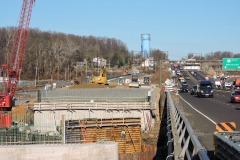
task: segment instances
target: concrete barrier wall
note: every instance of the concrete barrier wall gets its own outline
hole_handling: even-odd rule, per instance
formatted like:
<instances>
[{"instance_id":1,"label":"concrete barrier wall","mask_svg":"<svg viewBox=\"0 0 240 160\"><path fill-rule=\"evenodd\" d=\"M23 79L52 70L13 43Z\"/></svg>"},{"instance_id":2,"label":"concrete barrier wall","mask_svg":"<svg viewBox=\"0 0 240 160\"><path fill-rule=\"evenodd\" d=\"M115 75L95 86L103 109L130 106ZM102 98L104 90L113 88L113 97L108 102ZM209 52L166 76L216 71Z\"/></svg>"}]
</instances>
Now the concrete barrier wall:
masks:
<instances>
[{"instance_id":1,"label":"concrete barrier wall","mask_svg":"<svg viewBox=\"0 0 240 160\"><path fill-rule=\"evenodd\" d=\"M118 143L114 142L100 142L96 143L84 144L79 144L73 145L75 144L67 145L33 145L11 146L1 146L0 149L0 159L3 160L58 160L117 160L119 159L118 152Z\"/></svg>"}]
</instances>

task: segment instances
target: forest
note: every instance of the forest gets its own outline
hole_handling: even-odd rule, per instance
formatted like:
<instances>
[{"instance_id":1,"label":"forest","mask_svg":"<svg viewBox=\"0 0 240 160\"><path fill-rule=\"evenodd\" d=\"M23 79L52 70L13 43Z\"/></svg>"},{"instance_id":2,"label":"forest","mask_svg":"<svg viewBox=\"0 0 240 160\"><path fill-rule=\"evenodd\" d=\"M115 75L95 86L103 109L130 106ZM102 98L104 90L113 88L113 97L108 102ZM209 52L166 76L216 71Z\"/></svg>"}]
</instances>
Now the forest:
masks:
<instances>
[{"instance_id":1,"label":"forest","mask_svg":"<svg viewBox=\"0 0 240 160\"><path fill-rule=\"evenodd\" d=\"M61 76L64 73L66 68L72 72L77 62L83 62L85 58L90 65L92 60L95 57L100 57L105 59L111 62L111 67L116 65L121 66L128 63L129 54L126 45L121 41L116 39L110 38L101 38L90 36L79 36L68 34L53 32L44 32L37 29L30 29L28 34L28 38L25 51L21 75L25 78L31 79L35 77L37 69L38 76L44 78L49 78L52 76L56 76L56 73L60 73ZM16 32L16 28L10 27L6 28L0 28L0 63L9 64L11 57L12 50L14 41L14 37Z\"/></svg>"},{"instance_id":2,"label":"forest","mask_svg":"<svg viewBox=\"0 0 240 160\"><path fill-rule=\"evenodd\" d=\"M21 77L24 79L33 79L37 76L43 79L47 79L51 78L56 79L62 79L66 73L66 69L71 73L72 73L71 78L73 78L75 74L72 72L77 72L76 67L77 62L87 61L88 68L94 67L92 65L92 61L94 57L98 57L106 59L109 66L114 67L120 68L126 65L130 65L133 63L133 59L137 58L141 60L143 59L140 54L133 55L133 52L128 50L126 44L120 40L112 38L103 37L85 36L79 36L71 34L67 34L55 32L40 31L39 29L30 29L28 33L28 38L24 55L23 65L22 66ZM12 27L7 27L3 28L0 28L0 64L9 64L11 57L16 30L18 28ZM158 60L162 57L167 58L165 53L157 49L153 49L150 56L154 56L155 60Z\"/></svg>"}]
</instances>

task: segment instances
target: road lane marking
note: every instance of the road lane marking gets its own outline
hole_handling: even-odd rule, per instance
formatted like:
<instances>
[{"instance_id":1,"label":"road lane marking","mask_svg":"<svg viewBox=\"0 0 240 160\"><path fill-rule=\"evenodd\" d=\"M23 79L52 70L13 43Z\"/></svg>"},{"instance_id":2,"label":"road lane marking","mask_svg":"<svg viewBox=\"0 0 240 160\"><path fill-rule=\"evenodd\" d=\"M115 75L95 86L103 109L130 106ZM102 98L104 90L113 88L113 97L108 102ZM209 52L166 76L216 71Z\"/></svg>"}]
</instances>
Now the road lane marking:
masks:
<instances>
[{"instance_id":1,"label":"road lane marking","mask_svg":"<svg viewBox=\"0 0 240 160\"><path fill-rule=\"evenodd\" d=\"M210 121L215 125L216 125L216 122L214 121L210 118L195 108L188 102L179 95L179 97L193 109L206 118Z\"/></svg>"}]
</instances>

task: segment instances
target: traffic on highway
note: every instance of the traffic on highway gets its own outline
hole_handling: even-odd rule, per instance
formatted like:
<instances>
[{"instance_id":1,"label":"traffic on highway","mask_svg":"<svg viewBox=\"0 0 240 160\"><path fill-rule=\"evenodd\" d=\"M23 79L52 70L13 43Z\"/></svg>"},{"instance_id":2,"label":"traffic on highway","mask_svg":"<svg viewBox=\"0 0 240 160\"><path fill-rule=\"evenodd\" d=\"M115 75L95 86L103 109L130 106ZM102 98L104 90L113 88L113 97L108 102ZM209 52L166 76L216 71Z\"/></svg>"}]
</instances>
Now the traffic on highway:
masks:
<instances>
[{"instance_id":1,"label":"traffic on highway","mask_svg":"<svg viewBox=\"0 0 240 160\"><path fill-rule=\"evenodd\" d=\"M238 79L232 79L231 83L227 78L223 78L219 77L221 82L220 86L215 85L216 79L215 80L211 77L205 73L198 70L181 70L171 70L176 73L176 77L172 77L176 83L176 92L172 92L173 94L178 96L178 102L179 106L183 111L185 115L188 119L203 146L205 146L207 150L210 157L214 155L214 144L213 133L217 131L216 129L216 125L222 122L236 122L236 130L239 130L239 123L240 103L236 103L240 101L240 91L238 87L239 81ZM232 85L230 87L226 87L224 82L228 82ZM188 79L184 77L190 77Z\"/></svg>"}]
</instances>

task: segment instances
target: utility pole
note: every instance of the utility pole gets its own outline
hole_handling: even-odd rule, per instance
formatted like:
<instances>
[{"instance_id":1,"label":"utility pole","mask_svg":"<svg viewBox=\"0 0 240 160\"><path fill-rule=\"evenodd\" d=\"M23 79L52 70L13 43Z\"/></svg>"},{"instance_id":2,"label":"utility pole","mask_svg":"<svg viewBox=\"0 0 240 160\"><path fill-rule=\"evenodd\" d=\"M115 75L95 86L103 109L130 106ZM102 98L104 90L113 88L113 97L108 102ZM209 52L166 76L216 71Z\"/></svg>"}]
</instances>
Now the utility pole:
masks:
<instances>
[{"instance_id":1,"label":"utility pole","mask_svg":"<svg viewBox=\"0 0 240 160\"><path fill-rule=\"evenodd\" d=\"M59 80L59 66L58 64L58 69L57 76L57 80Z\"/></svg>"},{"instance_id":2,"label":"utility pole","mask_svg":"<svg viewBox=\"0 0 240 160\"><path fill-rule=\"evenodd\" d=\"M76 72L75 75L76 73L75 77L77 78L77 75L78 67L77 64L75 68L76 68Z\"/></svg>"},{"instance_id":3,"label":"utility pole","mask_svg":"<svg viewBox=\"0 0 240 160\"><path fill-rule=\"evenodd\" d=\"M66 77L67 72L65 67L65 83L67 78Z\"/></svg>"},{"instance_id":4,"label":"utility pole","mask_svg":"<svg viewBox=\"0 0 240 160\"><path fill-rule=\"evenodd\" d=\"M87 75L88 65L87 67L88 63L86 60L86 83L88 83L88 79Z\"/></svg>"},{"instance_id":5,"label":"utility pole","mask_svg":"<svg viewBox=\"0 0 240 160\"><path fill-rule=\"evenodd\" d=\"M159 82L159 86L161 90L162 84L161 86L162 82L161 84L162 80L162 69L161 71L162 63L162 59L160 59L159 70L160 70L159 74L160 73L159 77L160 75Z\"/></svg>"},{"instance_id":6,"label":"utility pole","mask_svg":"<svg viewBox=\"0 0 240 160\"><path fill-rule=\"evenodd\" d=\"M35 88L37 85L38 73L38 61L37 59L37 63L35 71Z\"/></svg>"},{"instance_id":7,"label":"utility pole","mask_svg":"<svg viewBox=\"0 0 240 160\"><path fill-rule=\"evenodd\" d=\"M70 78L70 69L68 64L68 82Z\"/></svg>"}]
</instances>

